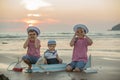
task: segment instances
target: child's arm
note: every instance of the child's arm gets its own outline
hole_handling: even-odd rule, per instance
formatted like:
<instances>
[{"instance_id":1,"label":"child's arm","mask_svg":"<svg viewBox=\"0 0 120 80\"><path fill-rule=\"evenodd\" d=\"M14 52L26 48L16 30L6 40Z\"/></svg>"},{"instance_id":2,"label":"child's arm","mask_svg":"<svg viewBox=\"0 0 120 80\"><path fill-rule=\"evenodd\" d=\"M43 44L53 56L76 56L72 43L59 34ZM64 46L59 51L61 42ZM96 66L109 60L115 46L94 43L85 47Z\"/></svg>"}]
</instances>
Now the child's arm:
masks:
<instances>
[{"instance_id":1,"label":"child's arm","mask_svg":"<svg viewBox=\"0 0 120 80\"><path fill-rule=\"evenodd\" d=\"M35 48L40 48L40 41L37 39L35 39Z\"/></svg>"},{"instance_id":2,"label":"child's arm","mask_svg":"<svg viewBox=\"0 0 120 80\"><path fill-rule=\"evenodd\" d=\"M92 39L90 39L86 34L85 36L88 42L88 45L92 45L93 43Z\"/></svg>"},{"instance_id":3,"label":"child's arm","mask_svg":"<svg viewBox=\"0 0 120 80\"><path fill-rule=\"evenodd\" d=\"M47 64L47 61L45 57L44 60L44 64Z\"/></svg>"},{"instance_id":4,"label":"child's arm","mask_svg":"<svg viewBox=\"0 0 120 80\"><path fill-rule=\"evenodd\" d=\"M25 49L28 47L29 37L25 42L23 46L24 50Z\"/></svg>"},{"instance_id":5,"label":"child's arm","mask_svg":"<svg viewBox=\"0 0 120 80\"><path fill-rule=\"evenodd\" d=\"M39 36L35 35L35 48L40 48L41 47L39 39L36 38Z\"/></svg>"},{"instance_id":6,"label":"child's arm","mask_svg":"<svg viewBox=\"0 0 120 80\"><path fill-rule=\"evenodd\" d=\"M61 62L62 64L62 59L58 57L60 56L57 55L56 57L60 64Z\"/></svg>"},{"instance_id":7,"label":"child's arm","mask_svg":"<svg viewBox=\"0 0 120 80\"><path fill-rule=\"evenodd\" d=\"M56 57L58 61L59 59L59 57L57 53Z\"/></svg>"},{"instance_id":8,"label":"child's arm","mask_svg":"<svg viewBox=\"0 0 120 80\"><path fill-rule=\"evenodd\" d=\"M75 34L72 39L70 43L71 48L73 46L74 46L75 41L76 37L76 34Z\"/></svg>"},{"instance_id":9,"label":"child's arm","mask_svg":"<svg viewBox=\"0 0 120 80\"><path fill-rule=\"evenodd\" d=\"M45 51L44 54L44 64L47 64L47 60L46 55L45 55L47 51Z\"/></svg>"}]
</instances>

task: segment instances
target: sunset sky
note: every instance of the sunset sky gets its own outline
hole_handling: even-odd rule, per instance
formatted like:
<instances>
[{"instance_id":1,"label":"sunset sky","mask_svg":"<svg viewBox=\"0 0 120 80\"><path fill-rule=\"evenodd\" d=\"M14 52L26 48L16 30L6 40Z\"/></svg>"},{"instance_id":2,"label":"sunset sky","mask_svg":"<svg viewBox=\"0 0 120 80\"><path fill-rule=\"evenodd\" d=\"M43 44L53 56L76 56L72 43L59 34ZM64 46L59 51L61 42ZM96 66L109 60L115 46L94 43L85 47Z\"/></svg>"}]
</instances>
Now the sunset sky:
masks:
<instances>
[{"instance_id":1,"label":"sunset sky","mask_svg":"<svg viewBox=\"0 0 120 80\"><path fill-rule=\"evenodd\" d=\"M79 23L87 25L91 32L92 31L101 31L111 29L111 27L112 27L117 24L120 23L120 0L0 0L0 32L20 32L25 31L28 26L31 25L38 26L42 32L71 32L74 25Z\"/></svg>"}]
</instances>

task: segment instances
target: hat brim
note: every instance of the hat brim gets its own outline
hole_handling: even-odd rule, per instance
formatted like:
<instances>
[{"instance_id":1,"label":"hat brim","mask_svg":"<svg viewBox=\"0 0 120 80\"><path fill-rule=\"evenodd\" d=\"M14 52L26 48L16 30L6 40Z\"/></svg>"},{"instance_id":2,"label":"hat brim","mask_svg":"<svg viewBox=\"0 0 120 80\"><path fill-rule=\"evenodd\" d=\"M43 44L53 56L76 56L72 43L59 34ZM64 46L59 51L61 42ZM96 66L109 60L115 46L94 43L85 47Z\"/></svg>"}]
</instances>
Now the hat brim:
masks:
<instances>
[{"instance_id":1,"label":"hat brim","mask_svg":"<svg viewBox=\"0 0 120 80\"><path fill-rule=\"evenodd\" d=\"M56 44L56 41L54 40L49 40L48 43L49 45L54 44Z\"/></svg>"},{"instance_id":2,"label":"hat brim","mask_svg":"<svg viewBox=\"0 0 120 80\"><path fill-rule=\"evenodd\" d=\"M89 32L88 28L84 25L80 24L76 25L75 25L73 29L75 33L79 27L80 28L81 28L85 30L85 33L88 33Z\"/></svg>"},{"instance_id":3,"label":"hat brim","mask_svg":"<svg viewBox=\"0 0 120 80\"><path fill-rule=\"evenodd\" d=\"M40 33L40 32L39 28L35 27L31 26L33 27L28 27L27 30L28 33L30 30L35 30L33 31L37 32L38 36Z\"/></svg>"}]
</instances>

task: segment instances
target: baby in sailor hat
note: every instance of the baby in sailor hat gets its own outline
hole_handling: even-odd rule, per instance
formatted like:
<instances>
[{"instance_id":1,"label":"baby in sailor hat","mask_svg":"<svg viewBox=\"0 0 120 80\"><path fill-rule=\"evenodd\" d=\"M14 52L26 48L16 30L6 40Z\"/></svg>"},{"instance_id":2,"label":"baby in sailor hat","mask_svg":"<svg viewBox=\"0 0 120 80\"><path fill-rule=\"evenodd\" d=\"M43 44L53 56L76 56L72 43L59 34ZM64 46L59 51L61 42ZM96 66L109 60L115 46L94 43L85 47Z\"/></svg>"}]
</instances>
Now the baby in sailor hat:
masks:
<instances>
[{"instance_id":1,"label":"baby in sailor hat","mask_svg":"<svg viewBox=\"0 0 120 80\"><path fill-rule=\"evenodd\" d=\"M48 49L44 52L44 56L45 60L44 63L47 64L58 64L62 63L62 59L60 58L56 49L55 50L56 45L56 41L54 40L49 40L48 43Z\"/></svg>"}]
</instances>

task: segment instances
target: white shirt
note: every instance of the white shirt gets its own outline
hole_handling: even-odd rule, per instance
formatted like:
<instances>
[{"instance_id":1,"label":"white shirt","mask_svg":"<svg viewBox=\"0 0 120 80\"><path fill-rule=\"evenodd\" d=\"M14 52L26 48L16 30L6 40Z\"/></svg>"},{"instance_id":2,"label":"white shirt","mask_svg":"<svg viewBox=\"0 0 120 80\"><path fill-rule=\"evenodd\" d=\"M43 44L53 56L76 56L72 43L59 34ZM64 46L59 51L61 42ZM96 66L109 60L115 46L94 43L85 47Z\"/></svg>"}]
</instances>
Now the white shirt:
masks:
<instances>
[{"instance_id":1,"label":"white shirt","mask_svg":"<svg viewBox=\"0 0 120 80\"><path fill-rule=\"evenodd\" d=\"M57 54L58 55L56 50L51 52L51 51L48 50L44 52L44 56L46 59L50 59L57 58Z\"/></svg>"}]
</instances>

